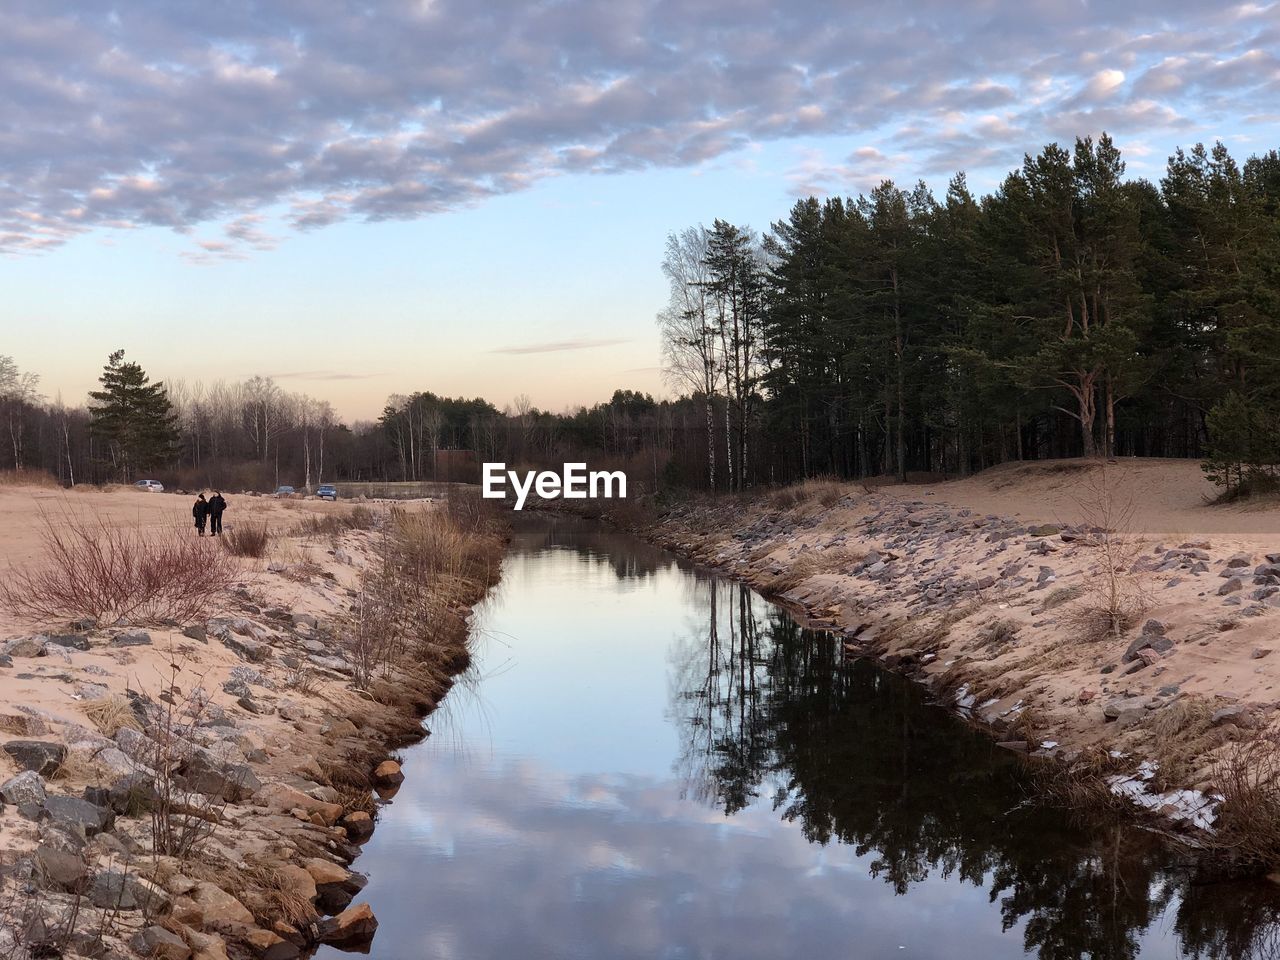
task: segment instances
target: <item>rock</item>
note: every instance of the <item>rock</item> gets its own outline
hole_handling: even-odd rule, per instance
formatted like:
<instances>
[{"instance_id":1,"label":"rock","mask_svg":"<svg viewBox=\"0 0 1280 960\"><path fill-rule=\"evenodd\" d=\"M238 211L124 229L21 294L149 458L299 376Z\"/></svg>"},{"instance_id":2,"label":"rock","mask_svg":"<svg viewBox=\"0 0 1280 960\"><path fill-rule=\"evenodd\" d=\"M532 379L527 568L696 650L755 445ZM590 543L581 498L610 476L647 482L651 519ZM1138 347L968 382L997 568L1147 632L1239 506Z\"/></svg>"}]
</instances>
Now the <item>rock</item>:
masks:
<instances>
[{"instance_id":1,"label":"rock","mask_svg":"<svg viewBox=\"0 0 1280 960\"><path fill-rule=\"evenodd\" d=\"M1222 584L1216 593L1220 596L1222 596L1239 591L1243 588L1243 583L1241 577L1232 577Z\"/></svg>"},{"instance_id":2,"label":"rock","mask_svg":"<svg viewBox=\"0 0 1280 960\"><path fill-rule=\"evenodd\" d=\"M1031 527L1028 531L1028 535L1035 538L1054 536L1061 533L1061 529L1057 526L1049 524L1045 524Z\"/></svg>"},{"instance_id":3,"label":"rock","mask_svg":"<svg viewBox=\"0 0 1280 960\"><path fill-rule=\"evenodd\" d=\"M223 691L236 698L247 698L251 696L251 689L245 682L235 679L230 679L222 685Z\"/></svg>"},{"instance_id":4,"label":"rock","mask_svg":"<svg viewBox=\"0 0 1280 960\"><path fill-rule=\"evenodd\" d=\"M1252 659L1261 659L1267 657L1272 652L1270 648L1257 648L1252 651L1251 656Z\"/></svg>"},{"instance_id":5,"label":"rock","mask_svg":"<svg viewBox=\"0 0 1280 960\"><path fill-rule=\"evenodd\" d=\"M1236 553L1226 561L1226 567L1232 569L1237 569L1247 567L1253 565L1253 555L1245 553Z\"/></svg>"},{"instance_id":6,"label":"rock","mask_svg":"<svg viewBox=\"0 0 1280 960\"><path fill-rule=\"evenodd\" d=\"M7 668L11 668L13 665L13 658L7 654L0 654L0 667Z\"/></svg>"},{"instance_id":7,"label":"rock","mask_svg":"<svg viewBox=\"0 0 1280 960\"><path fill-rule=\"evenodd\" d=\"M134 875L115 870L104 870L95 875L88 891L88 896L93 905L102 909L116 909L127 910L144 909L154 914L168 908L170 899L159 887L146 880Z\"/></svg>"},{"instance_id":8,"label":"rock","mask_svg":"<svg viewBox=\"0 0 1280 960\"><path fill-rule=\"evenodd\" d=\"M1151 634L1143 634L1130 643L1121 659L1123 663L1130 663L1140 658L1142 649L1150 649L1156 654L1164 654L1174 649L1173 641L1161 635Z\"/></svg>"},{"instance_id":9,"label":"rock","mask_svg":"<svg viewBox=\"0 0 1280 960\"><path fill-rule=\"evenodd\" d=\"M1149 635L1164 636L1167 632L1167 627L1163 622L1153 619L1149 619L1143 625L1141 631L1142 635Z\"/></svg>"},{"instance_id":10,"label":"rock","mask_svg":"<svg viewBox=\"0 0 1280 960\"><path fill-rule=\"evenodd\" d=\"M149 926L137 932L129 941L130 948L141 957L163 960L192 960L192 951L183 940L173 933L161 926Z\"/></svg>"},{"instance_id":11,"label":"rock","mask_svg":"<svg viewBox=\"0 0 1280 960\"><path fill-rule=\"evenodd\" d=\"M397 786L403 783L405 778L402 772L400 764L393 760L389 759L380 763L374 770L373 777L376 784L380 786Z\"/></svg>"},{"instance_id":12,"label":"rock","mask_svg":"<svg viewBox=\"0 0 1280 960\"><path fill-rule=\"evenodd\" d=\"M288 569L288 565L281 561L276 560L274 561L270 561L267 565L267 571L273 573L285 573Z\"/></svg>"},{"instance_id":13,"label":"rock","mask_svg":"<svg viewBox=\"0 0 1280 960\"><path fill-rule=\"evenodd\" d=\"M363 903L356 906L348 908L336 916L321 921L315 925L316 940L322 943L351 945L365 943L372 939L377 929L377 920L368 904Z\"/></svg>"},{"instance_id":14,"label":"rock","mask_svg":"<svg viewBox=\"0 0 1280 960\"><path fill-rule=\"evenodd\" d=\"M46 793L42 777L34 771L27 770L9 779L0 785L0 795L4 802L16 805L33 804L42 806L46 798Z\"/></svg>"},{"instance_id":15,"label":"rock","mask_svg":"<svg viewBox=\"0 0 1280 960\"><path fill-rule=\"evenodd\" d=\"M254 715L270 714L272 711L270 707L261 703L249 696L241 696L236 702L241 708Z\"/></svg>"},{"instance_id":16,"label":"rock","mask_svg":"<svg viewBox=\"0 0 1280 960\"><path fill-rule=\"evenodd\" d=\"M185 627L182 631L182 636L203 643L207 643L207 633L206 628L202 625L192 625Z\"/></svg>"},{"instance_id":17,"label":"rock","mask_svg":"<svg viewBox=\"0 0 1280 960\"><path fill-rule=\"evenodd\" d=\"M77 634L60 634L56 635L51 635L47 638L48 644L70 649L85 651L90 650L90 645L87 637Z\"/></svg>"},{"instance_id":18,"label":"rock","mask_svg":"<svg viewBox=\"0 0 1280 960\"><path fill-rule=\"evenodd\" d=\"M360 731L353 722L345 718L339 717L326 722L321 729L321 734L332 740L336 740L357 735Z\"/></svg>"},{"instance_id":19,"label":"rock","mask_svg":"<svg viewBox=\"0 0 1280 960\"><path fill-rule=\"evenodd\" d=\"M1108 721L1117 721L1126 716L1133 716L1140 717L1145 713L1147 698L1143 697L1122 697L1113 699L1106 704L1103 709L1104 718Z\"/></svg>"},{"instance_id":20,"label":"rock","mask_svg":"<svg viewBox=\"0 0 1280 960\"><path fill-rule=\"evenodd\" d=\"M211 882L204 881L196 884L189 896L192 902L199 908L205 924L215 928L229 923L236 924L253 925L255 921L251 912L238 900Z\"/></svg>"},{"instance_id":21,"label":"rock","mask_svg":"<svg viewBox=\"0 0 1280 960\"><path fill-rule=\"evenodd\" d=\"M296 613L291 615L291 621L295 627L304 627L310 629L315 629L318 625L318 621L316 617L310 614L304 613Z\"/></svg>"},{"instance_id":22,"label":"rock","mask_svg":"<svg viewBox=\"0 0 1280 960\"><path fill-rule=\"evenodd\" d=\"M343 816L339 822L345 829L350 840L357 843L365 841L373 834L374 826L372 819L366 811L354 811Z\"/></svg>"},{"instance_id":23,"label":"rock","mask_svg":"<svg viewBox=\"0 0 1280 960\"><path fill-rule=\"evenodd\" d=\"M246 660L257 663L267 661L271 656L271 649L269 644L231 633L224 633L221 638L225 646L234 651L237 655Z\"/></svg>"},{"instance_id":24,"label":"rock","mask_svg":"<svg viewBox=\"0 0 1280 960\"><path fill-rule=\"evenodd\" d=\"M209 796L219 797L230 802L239 802L255 794L263 785L248 765L232 762L220 763L205 751L198 751L180 767L179 775L187 789Z\"/></svg>"},{"instance_id":25,"label":"rock","mask_svg":"<svg viewBox=\"0 0 1280 960\"><path fill-rule=\"evenodd\" d=\"M315 799L300 791L281 783L271 783L258 790L254 797L255 802L281 812L289 812L295 809L300 809L308 814L318 814L327 826L335 824L342 815L343 809L340 804L330 803Z\"/></svg>"},{"instance_id":26,"label":"rock","mask_svg":"<svg viewBox=\"0 0 1280 960\"><path fill-rule=\"evenodd\" d=\"M317 897L317 884L307 869L293 864L281 864L276 869L277 874L290 892L309 902L314 902Z\"/></svg>"},{"instance_id":27,"label":"rock","mask_svg":"<svg viewBox=\"0 0 1280 960\"><path fill-rule=\"evenodd\" d=\"M33 636L10 639L0 646L0 653L13 657L27 657L32 658L46 656L48 639L43 635L35 635Z\"/></svg>"},{"instance_id":28,"label":"rock","mask_svg":"<svg viewBox=\"0 0 1280 960\"><path fill-rule=\"evenodd\" d=\"M113 782L108 792L109 804L115 812L122 815L135 816L151 810L157 799L157 794L152 777L139 771L125 775Z\"/></svg>"},{"instance_id":29,"label":"rock","mask_svg":"<svg viewBox=\"0 0 1280 960\"><path fill-rule=\"evenodd\" d=\"M346 675L354 675L354 667L347 661L340 657L311 654L307 659L317 667Z\"/></svg>"},{"instance_id":30,"label":"rock","mask_svg":"<svg viewBox=\"0 0 1280 960\"><path fill-rule=\"evenodd\" d=\"M274 932L253 926L237 932L238 939L242 940L260 960L294 960L301 956L301 950L295 945Z\"/></svg>"},{"instance_id":31,"label":"rock","mask_svg":"<svg viewBox=\"0 0 1280 960\"><path fill-rule=\"evenodd\" d=\"M36 849L35 860L46 880L68 893L82 893L88 881L88 867L80 855L47 843L43 843Z\"/></svg>"},{"instance_id":32,"label":"rock","mask_svg":"<svg viewBox=\"0 0 1280 960\"><path fill-rule=\"evenodd\" d=\"M66 757L66 747L59 743L31 740L16 740L5 743L3 748L14 760L21 769L34 771L47 778L53 776L60 768Z\"/></svg>"},{"instance_id":33,"label":"rock","mask_svg":"<svg viewBox=\"0 0 1280 960\"><path fill-rule=\"evenodd\" d=\"M1238 704L1234 704L1216 710L1211 716L1210 720L1211 726L1233 725L1245 729L1252 729L1259 725L1257 719L1248 706Z\"/></svg>"},{"instance_id":34,"label":"rock","mask_svg":"<svg viewBox=\"0 0 1280 960\"><path fill-rule=\"evenodd\" d=\"M1040 566L1037 578L1037 583L1042 584L1052 582L1056 580L1056 574L1053 568L1046 566Z\"/></svg>"},{"instance_id":35,"label":"rock","mask_svg":"<svg viewBox=\"0 0 1280 960\"><path fill-rule=\"evenodd\" d=\"M1097 695L1097 691L1083 687L1078 693L1076 698L1078 703L1082 704L1086 704L1095 699Z\"/></svg>"},{"instance_id":36,"label":"rock","mask_svg":"<svg viewBox=\"0 0 1280 960\"><path fill-rule=\"evenodd\" d=\"M47 796L44 807L46 815L59 828L87 837L91 837L110 828L114 818L112 811L108 808L98 806L83 799L65 796Z\"/></svg>"},{"instance_id":37,"label":"rock","mask_svg":"<svg viewBox=\"0 0 1280 960\"><path fill-rule=\"evenodd\" d=\"M123 647L152 645L152 639L150 634L144 630L130 630L118 634L110 640L110 645L114 647Z\"/></svg>"}]
</instances>

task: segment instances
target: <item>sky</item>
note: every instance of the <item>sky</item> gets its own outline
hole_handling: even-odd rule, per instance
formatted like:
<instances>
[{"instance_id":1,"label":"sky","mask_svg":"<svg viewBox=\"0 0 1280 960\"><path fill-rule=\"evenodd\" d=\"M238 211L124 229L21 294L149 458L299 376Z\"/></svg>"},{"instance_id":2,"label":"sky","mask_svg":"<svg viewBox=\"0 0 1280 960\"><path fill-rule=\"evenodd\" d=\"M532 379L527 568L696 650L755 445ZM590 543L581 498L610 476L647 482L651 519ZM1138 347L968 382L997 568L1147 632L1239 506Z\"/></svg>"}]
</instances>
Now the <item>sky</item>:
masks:
<instances>
[{"instance_id":1,"label":"sky","mask_svg":"<svg viewBox=\"0 0 1280 960\"><path fill-rule=\"evenodd\" d=\"M270 375L287 389L327 399L349 420L375 417L389 394L424 390L508 402L521 393L546 410L592 403L623 387L664 394L655 316L667 299L660 263L666 233L718 217L764 230L803 195L857 195L888 177L905 184L923 178L941 195L957 169L984 191L1046 143L1109 131L1124 153L1129 175L1158 179L1173 148L1222 139L1239 159L1280 146L1280 2L1221 5L1195 0L1133 0L1123 3L1058 0L910 0L886 5L834 0L369 0L358 5L331 0L128 0L119 3L7 0L0 15L0 352L40 376L44 395L81 403L111 350L122 348L156 377L191 382Z\"/></svg>"}]
</instances>

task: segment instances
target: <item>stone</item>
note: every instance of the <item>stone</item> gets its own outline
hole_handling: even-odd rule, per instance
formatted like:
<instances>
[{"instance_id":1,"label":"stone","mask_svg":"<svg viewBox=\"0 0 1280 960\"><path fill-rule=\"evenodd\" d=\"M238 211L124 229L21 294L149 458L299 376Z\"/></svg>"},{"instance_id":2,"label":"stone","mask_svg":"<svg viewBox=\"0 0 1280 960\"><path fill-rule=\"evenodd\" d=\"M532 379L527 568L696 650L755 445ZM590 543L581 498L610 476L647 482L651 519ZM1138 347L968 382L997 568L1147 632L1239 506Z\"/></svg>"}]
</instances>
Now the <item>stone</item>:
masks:
<instances>
[{"instance_id":1,"label":"stone","mask_svg":"<svg viewBox=\"0 0 1280 960\"><path fill-rule=\"evenodd\" d=\"M27 657L31 658L46 656L48 639L43 635L35 635L8 640L0 647L0 653L13 657Z\"/></svg>"},{"instance_id":2,"label":"stone","mask_svg":"<svg viewBox=\"0 0 1280 960\"><path fill-rule=\"evenodd\" d=\"M89 871L82 857L78 854L47 843L42 843L36 850L35 859L43 876L49 882L68 893L82 893L88 881Z\"/></svg>"},{"instance_id":3,"label":"stone","mask_svg":"<svg viewBox=\"0 0 1280 960\"><path fill-rule=\"evenodd\" d=\"M205 924L216 928L220 925L229 923L251 925L255 922L252 913L238 900L211 882L205 881L196 884L188 896L200 910Z\"/></svg>"},{"instance_id":4,"label":"stone","mask_svg":"<svg viewBox=\"0 0 1280 960\"><path fill-rule=\"evenodd\" d=\"M309 902L314 902L317 897L317 886L315 881L308 870L303 867L292 864L281 864L276 869L276 873L291 893Z\"/></svg>"},{"instance_id":5,"label":"stone","mask_svg":"<svg viewBox=\"0 0 1280 960\"><path fill-rule=\"evenodd\" d=\"M51 635L47 638L48 644L65 648L86 651L90 649L90 645L87 637L77 634L60 634L56 635Z\"/></svg>"},{"instance_id":6,"label":"stone","mask_svg":"<svg viewBox=\"0 0 1280 960\"><path fill-rule=\"evenodd\" d=\"M144 630L131 630L120 633L111 639L110 643L112 647L123 647L152 645L153 642L150 634Z\"/></svg>"},{"instance_id":7,"label":"stone","mask_svg":"<svg viewBox=\"0 0 1280 960\"><path fill-rule=\"evenodd\" d=\"M189 930L185 935L193 950L192 960L228 960L228 955L225 940L216 934L193 930Z\"/></svg>"},{"instance_id":8,"label":"stone","mask_svg":"<svg viewBox=\"0 0 1280 960\"><path fill-rule=\"evenodd\" d=\"M181 630L182 636L203 643L207 643L207 632L205 626L201 625L190 625Z\"/></svg>"},{"instance_id":9,"label":"stone","mask_svg":"<svg viewBox=\"0 0 1280 960\"><path fill-rule=\"evenodd\" d=\"M1028 531L1029 536L1038 538L1043 537L1055 536L1061 533L1061 529L1057 526L1049 524L1045 524L1031 527Z\"/></svg>"},{"instance_id":10,"label":"stone","mask_svg":"<svg viewBox=\"0 0 1280 960\"><path fill-rule=\"evenodd\" d=\"M187 789L209 796L219 797L230 802L239 802L255 794L263 785L247 764L228 762L219 762L207 752L198 751L179 768L179 776Z\"/></svg>"},{"instance_id":11,"label":"stone","mask_svg":"<svg viewBox=\"0 0 1280 960\"><path fill-rule=\"evenodd\" d=\"M193 955L190 947L178 936L161 926L149 926L137 932L129 941L130 948L141 957L159 960L191 960Z\"/></svg>"},{"instance_id":12,"label":"stone","mask_svg":"<svg viewBox=\"0 0 1280 960\"><path fill-rule=\"evenodd\" d=\"M140 772L135 772L124 775L113 782L108 792L109 805L117 814L135 816L151 810L158 798L153 779L150 775Z\"/></svg>"},{"instance_id":13,"label":"stone","mask_svg":"<svg viewBox=\"0 0 1280 960\"><path fill-rule=\"evenodd\" d=\"M34 771L47 778L53 776L61 767L66 757L67 751L65 746L59 743L31 740L15 740L4 744L4 749L21 769Z\"/></svg>"},{"instance_id":14,"label":"stone","mask_svg":"<svg viewBox=\"0 0 1280 960\"><path fill-rule=\"evenodd\" d=\"M1257 719L1253 713L1247 706L1239 704L1233 704L1214 711L1210 718L1211 726L1233 725L1245 729L1252 729L1258 725Z\"/></svg>"},{"instance_id":15,"label":"stone","mask_svg":"<svg viewBox=\"0 0 1280 960\"><path fill-rule=\"evenodd\" d=\"M1251 654L1251 659L1261 659L1267 657L1272 652L1270 648L1255 648Z\"/></svg>"},{"instance_id":16,"label":"stone","mask_svg":"<svg viewBox=\"0 0 1280 960\"><path fill-rule=\"evenodd\" d=\"M168 896L156 885L135 875L116 870L105 870L97 873L89 886L88 895L93 905L101 909L116 909L127 910L144 909L154 913L167 909L171 903Z\"/></svg>"},{"instance_id":17,"label":"stone","mask_svg":"<svg viewBox=\"0 0 1280 960\"><path fill-rule=\"evenodd\" d=\"M254 926L238 931L237 936L251 949L258 960L294 960L301 956L301 951L296 945L286 940L277 933Z\"/></svg>"},{"instance_id":18,"label":"stone","mask_svg":"<svg viewBox=\"0 0 1280 960\"><path fill-rule=\"evenodd\" d=\"M1161 635L1151 634L1143 634L1130 643L1125 653L1122 657L1122 663L1130 663L1140 658L1142 649L1151 649L1155 655L1164 654L1174 649L1173 641Z\"/></svg>"},{"instance_id":19,"label":"stone","mask_svg":"<svg viewBox=\"0 0 1280 960\"><path fill-rule=\"evenodd\" d=\"M1142 635L1148 635L1165 636L1167 632L1167 627L1163 622L1153 619L1148 619L1143 625L1141 631Z\"/></svg>"},{"instance_id":20,"label":"stone","mask_svg":"<svg viewBox=\"0 0 1280 960\"><path fill-rule=\"evenodd\" d=\"M1243 588L1243 580L1239 577L1232 577L1222 584L1217 591L1218 596L1222 596L1239 591Z\"/></svg>"},{"instance_id":21,"label":"stone","mask_svg":"<svg viewBox=\"0 0 1280 960\"><path fill-rule=\"evenodd\" d=\"M349 839L358 843L368 839L372 835L374 828L373 820L366 811L354 811L343 816L340 821L340 825L346 830Z\"/></svg>"},{"instance_id":22,"label":"stone","mask_svg":"<svg viewBox=\"0 0 1280 960\"><path fill-rule=\"evenodd\" d=\"M315 629L318 625L318 621L316 617L307 613L296 613L291 615L292 624L296 627L304 627L310 629Z\"/></svg>"},{"instance_id":23,"label":"stone","mask_svg":"<svg viewBox=\"0 0 1280 960\"><path fill-rule=\"evenodd\" d=\"M31 804L42 806L46 798L46 793L42 777L34 771L27 770L9 779L0 785L0 795L4 802L16 805Z\"/></svg>"},{"instance_id":24,"label":"stone","mask_svg":"<svg viewBox=\"0 0 1280 960\"><path fill-rule=\"evenodd\" d=\"M1247 567L1253 565L1253 555L1245 553L1238 553L1230 557L1226 562L1226 567L1230 569L1237 569Z\"/></svg>"},{"instance_id":25,"label":"stone","mask_svg":"<svg viewBox=\"0 0 1280 960\"><path fill-rule=\"evenodd\" d=\"M1140 717L1146 709L1147 697L1120 697L1110 700L1103 708L1104 718L1109 721L1115 721L1126 715L1136 715Z\"/></svg>"},{"instance_id":26,"label":"stone","mask_svg":"<svg viewBox=\"0 0 1280 960\"><path fill-rule=\"evenodd\" d=\"M258 790L254 797L256 803L281 812L289 812L298 808L308 814L318 814L326 825L334 825L343 814L342 805L318 800L292 787L279 783L270 783Z\"/></svg>"},{"instance_id":27,"label":"stone","mask_svg":"<svg viewBox=\"0 0 1280 960\"><path fill-rule=\"evenodd\" d=\"M1079 690L1076 698L1078 703L1082 704L1086 704L1095 699L1097 695L1097 691L1087 688L1083 688Z\"/></svg>"},{"instance_id":28,"label":"stone","mask_svg":"<svg viewBox=\"0 0 1280 960\"><path fill-rule=\"evenodd\" d=\"M44 807L46 816L56 825L62 829L87 837L91 837L110 828L114 820L114 815L109 808L101 807L80 798L64 796L47 796Z\"/></svg>"},{"instance_id":29,"label":"stone","mask_svg":"<svg viewBox=\"0 0 1280 960\"><path fill-rule=\"evenodd\" d=\"M321 943L351 945L365 943L372 939L378 926L376 918L366 902L349 908L336 916L318 922L315 926L317 941Z\"/></svg>"},{"instance_id":30,"label":"stone","mask_svg":"<svg viewBox=\"0 0 1280 960\"><path fill-rule=\"evenodd\" d=\"M403 783L405 778L402 772L400 764L393 760L389 759L380 763L375 769L373 775L375 783L380 786L397 786Z\"/></svg>"}]
</instances>

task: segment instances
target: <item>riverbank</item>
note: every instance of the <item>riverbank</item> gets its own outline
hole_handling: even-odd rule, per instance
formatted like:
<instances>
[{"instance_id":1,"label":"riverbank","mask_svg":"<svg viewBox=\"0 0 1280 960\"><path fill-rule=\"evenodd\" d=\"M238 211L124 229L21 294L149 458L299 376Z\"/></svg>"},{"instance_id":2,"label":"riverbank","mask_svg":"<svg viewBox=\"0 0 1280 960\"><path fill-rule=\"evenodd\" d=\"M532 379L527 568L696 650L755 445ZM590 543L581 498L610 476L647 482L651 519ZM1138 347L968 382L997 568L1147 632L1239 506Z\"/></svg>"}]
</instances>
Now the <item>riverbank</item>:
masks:
<instances>
[{"instance_id":1,"label":"riverbank","mask_svg":"<svg viewBox=\"0 0 1280 960\"><path fill-rule=\"evenodd\" d=\"M1062 777L1087 782L1196 833L1211 826L1215 840L1250 860L1260 858L1256 803L1280 796L1274 768L1280 658L1272 655L1280 638L1280 507L1209 507L1203 498L1212 491L1193 462L1138 461L1103 464L1075 461L1008 465L957 483L876 487L822 482L767 493L684 502L653 518L632 509L623 522L650 540L703 564L727 571L803 614L810 624L843 633L848 655L870 657L917 680L1012 750L1061 761Z\"/></svg>"},{"instance_id":2,"label":"riverbank","mask_svg":"<svg viewBox=\"0 0 1280 960\"><path fill-rule=\"evenodd\" d=\"M82 554L86 545L67 532L85 528L98 544L119 544L167 556L172 580L211 592L199 614L166 623L136 615L124 621L75 615L52 621L13 602L0 615L0 781L4 804L0 814L0 956L18 958L56 947L68 956L296 957L314 943L359 943L371 936L377 921L365 905L350 906L365 882L350 866L377 821L376 790L390 794L403 777L391 751L423 736L422 723L469 661L466 617L499 575L503 534L471 505L338 503L231 496L225 523L229 538L267 530L261 556L237 557L190 529L188 496L0 487L0 518L6 532L1 563L10 584L48 562L50 523Z\"/></svg>"}]
</instances>

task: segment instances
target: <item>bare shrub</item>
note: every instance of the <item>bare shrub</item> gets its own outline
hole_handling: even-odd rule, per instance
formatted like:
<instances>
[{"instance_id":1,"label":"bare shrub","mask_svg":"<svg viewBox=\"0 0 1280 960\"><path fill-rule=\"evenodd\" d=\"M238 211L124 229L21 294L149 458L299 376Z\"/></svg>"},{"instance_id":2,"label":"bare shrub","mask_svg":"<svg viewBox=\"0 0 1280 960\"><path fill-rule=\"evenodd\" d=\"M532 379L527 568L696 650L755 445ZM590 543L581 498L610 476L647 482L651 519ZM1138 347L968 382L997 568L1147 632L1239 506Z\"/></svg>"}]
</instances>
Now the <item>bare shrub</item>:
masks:
<instances>
[{"instance_id":1,"label":"bare shrub","mask_svg":"<svg viewBox=\"0 0 1280 960\"><path fill-rule=\"evenodd\" d=\"M1214 766L1213 778L1222 797L1215 832L1216 845L1228 854L1243 869L1269 870L1280 857L1280 752L1273 737L1255 736L1227 746Z\"/></svg>"},{"instance_id":2,"label":"bare shrub","mask_svg":"<svg viewBox=\"0 0 1280 960\"><path fill-rule=\"evenodd\" d=\"M273 540L273 536L269 527L265 522L248 522L237 524L223 533L221 539L226 550L235 556L251 558L260 558L265 556Z\"/></svg>"},{"instance_id":3,"label":"bare shrub","mask_svg":"<svg viewBox=\"0 0 1280 960\"><path fill-rule=\"evenodd\" d=\"M43 562L28 566L11 566L0 584L0 603L14 614L48 622L65 618L92 617L104 623L124 619L135 622L192 621L204 616L239 573L239 562L206 539L193 538L184 527L145 529L113 527L101 521L87 521L68 514L58 521L42 515Z\"/></svg>"},{"instance_id":4,"label":"bare shrub","mask_svg":"<svg viewBox=\"0 0 1280 960\"><path fill-rule=\"evenodd\" d=\"M1085 492L1076 499L1090 534L1082 543L1096 551L1098 563L1095 574L1086 580L1081 602L1068 613L1067 620L1089 640L1098 640L1120 636L1137 621L1149 604L1144 579L1135 569L1135 563L1143 549L1143 541L1133 533L1133 519L1136 507L1132 497L1123 495L1117 490L1107 466L1104 462L1091 471L1084 482Z\"/></svg>"}]
</instances>

